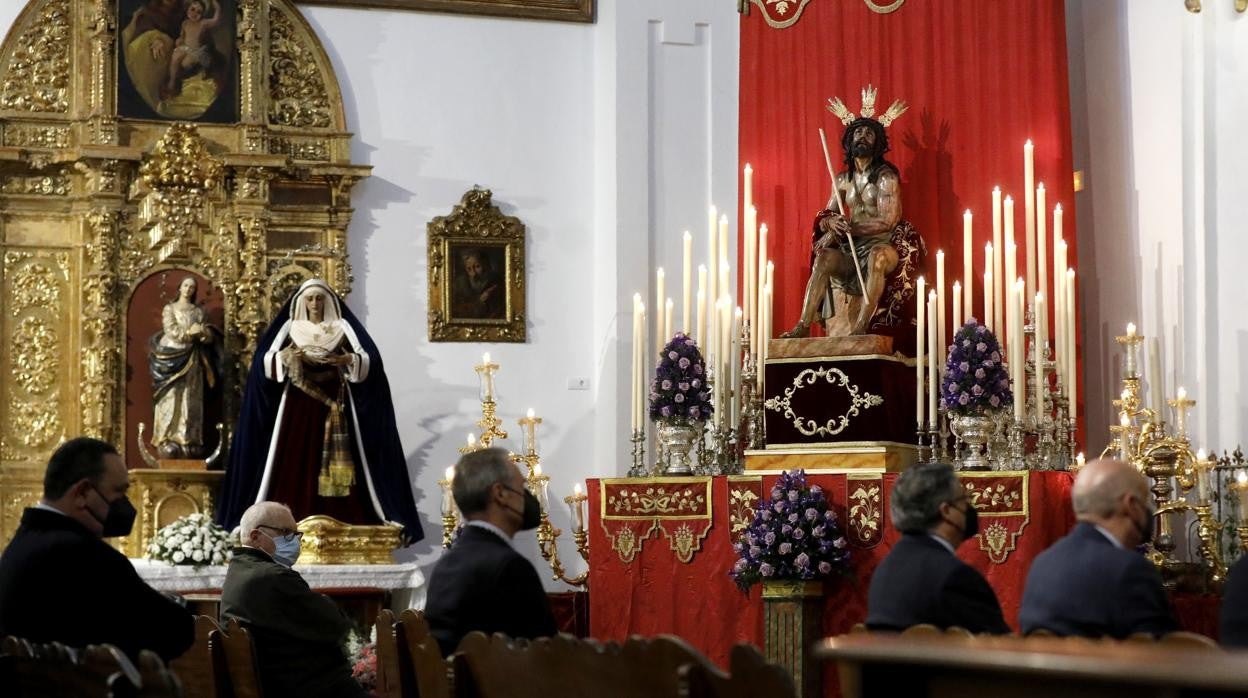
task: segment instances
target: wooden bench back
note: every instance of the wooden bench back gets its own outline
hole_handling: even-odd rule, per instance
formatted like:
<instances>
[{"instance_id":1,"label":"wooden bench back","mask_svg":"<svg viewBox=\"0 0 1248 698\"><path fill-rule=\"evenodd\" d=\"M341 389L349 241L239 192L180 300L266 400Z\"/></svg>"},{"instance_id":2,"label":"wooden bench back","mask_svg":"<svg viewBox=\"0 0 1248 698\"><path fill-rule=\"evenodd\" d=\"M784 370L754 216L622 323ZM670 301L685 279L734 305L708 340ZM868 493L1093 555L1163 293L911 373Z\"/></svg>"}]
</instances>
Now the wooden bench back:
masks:
<instances>
[{"instance_id":1,"label":"wooden bench back","mask_svg":"<svg viewBox=\"0 0 1248 698\"><path fill-rule=\"evenodd\" d=\"M215 677L214 661L208 639L212 631L220 629L215 620L209 616L197 615L194 620L194 643L184 654L169 663L169 667L178 677L182 685L183 692L186 698L217 698L218 694Z\"/></svg>"},{"instance_id":2,"label":"wooden bench back","mask_svg":"<svg viewBox=\"0 0 1248 698\"><path fill-rule=\"evenodd\" d=\"M700 663L690 663L681 667L680 674L683 685L683 695L689 698L756 698L760 696L779 698L796 698L796 688L791 674L781 666L769 664L757 648L751 645L740 644L733 647L730 657L730 674L726 675L713 667Z\"/></svg>"},{"instance_id":3,"label":"wooden bench back","mask_svg":"<svg viewBox=\"0 0 1248 698\"><path fill-rule=\"evenodd\" d=\"M78 651L59 643L33 643L7 636L0 643L0 683L6 695L27 696L72 696L84 698L110 698L114 696L134 696L138 698L179 698L182 694L178 680L164 665L158 656L148 651L141 652L138 668L119 649L110 645L94 645Z\"/></svg>"},{"instance_id":4,"label":"wooden bench back","mask_svg":"<svg viewBox=\"0 0 1248 698\"><path fill-rule=\"evenodd\" d=\"M250 634L236 619L230 619L224 629L212 629L209 634L209 648L214 661L214 680L221 698L264 698L258 675L254 649Z\"/></svg>"},{"instance_id":5,"label":"wooden bench back","mask_svg":"<svg viewBox=\"0 0 1248 698\"><path fill-rule=\"evenodd\" d=\"M438 643L432 635L423 613L415 610L406 610L401 613L396 630L401 660L400 669L403 673L404 689L412 691L407 695L422 698L451 698L452 690L449 662L443 658ZM406 677L410 675L410 682Z\"/></svg>"}]
</instances>

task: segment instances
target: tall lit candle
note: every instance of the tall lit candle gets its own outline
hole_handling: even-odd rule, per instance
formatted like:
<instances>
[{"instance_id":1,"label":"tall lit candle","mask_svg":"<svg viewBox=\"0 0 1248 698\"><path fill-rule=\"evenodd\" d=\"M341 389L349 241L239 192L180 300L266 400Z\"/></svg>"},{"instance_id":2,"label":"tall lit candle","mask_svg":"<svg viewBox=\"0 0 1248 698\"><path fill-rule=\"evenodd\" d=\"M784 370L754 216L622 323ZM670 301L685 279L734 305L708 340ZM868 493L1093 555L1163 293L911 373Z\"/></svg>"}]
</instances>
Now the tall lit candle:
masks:
<instances>
[{"instance_id":1,"label":"tall lit candle","mask_svg":"<svg viewBox=\"0 0 1248 698\"><path fill-rule=\"evenodd\" d=\"M734 309L732 325L733 331L730 355L731 366L730 371L732 391L732 399L730 413L732 421L729 428L737 426L740 422L740 397L742 356L741 331L743 319L743 309L739 306Z\"/></svg>"},{"instance_id":2,"label":"tall lit candle","mask_svg":"<svg viewBox=\"0 0 1248 698\"><path fill-rule=\"evenodd\" d=\"M1017 300L1016 295L1016 287L1014 283L1010 283L1006 289L1005 326L1004 336L1006 340L1003 350L1008 366L1008 372L1011 383L1011 390L1015 397L1014 402L1014 416L1016 420L1022 418L1019 406L1018 394L1026 389L1018 380L1018 363L1015 356L1016 342L1014 341L1015 331Z\"/></svg>"},{"instance_id":3,"label":"tall lit candle","mask_svg":"<svg viewBox=\"0 0 1248 698\"><path fill-rule=\"evenodd\" d=\"M1059 260L1064 254L1065 242L1059 238L1055 238L1054 243L1053 289L1054 331L1054 356L1059 377L1063 390L1068 394L1067 362L1066 357L1067 345L1065 334L1067 328L1065 294L1065 277L1062 271L1063 267L1059 266Z\"/></svg>"},{"instance_id":4,"label":"tall lit candle","mask_svg":"<svg viewBox=\"0 0 1248 698\"><path fill-rule=\"evenodd\" d=\"M761 331L765 317L763 290L766 285L766 270L768 259L768 242L769 232L766 223L759 225L757 258L758 266L757 274L758 292L758 314L752 334L754 342L754 355L757 357L762 355L762 346L765 341L764 333Z\"/></svg>"},{"instance_id":5,"label":"tall lit candle","mask_svg":"<svg viewBox=\"0 0 1248 698\"><path fill-rule=\"evenodd\" d=\"M963 321L962 314L963 309L962 298L962 287L960 282L954 281L952 289L952 315L951 330L954 335L962 325Z\"/></svg>"},{"instance_id":6,"label":"tall lit candle","mask_svg":"<svg viewBox=\"0 0 1248 698\"><path fill-rule=\"evenodd\" d=\"M707 349L713 344L709 339L715 331L715 321L714 304L718 298L718 262L719 258L718 245L718 215L715 206L710 206L708 214L708 231L707 290L706 297L708 305L707 310L707 338L702 339Z\"/></svg>"},{"instance_id":7,"label":"tall lit candle","mask_svg":"<svg viewBox=\"0 0 1248 698\"><path fill-rule=\"evenodd\" d=\"M729 227L728 219L726 215L721 215L719 223L719 250L721 270L721 287L719 290L720 295L727 294L732 294L735 298L735 291L723 280L730 279L731 264L729 264L730 254L728 241Z\"/></svg>"},{"instance_id":8,"label":"tall lit candle","mask_svg":"<svg viewBox=\"0 0 1248 698\"><path fill-rule=\"evenodd\" d=\"M1004 327L1005 305L1005 284L1008 277L1004 275L1004 270L1002 266L1004 249L1003 243L1002 214L1002 194L999 186L993 188L992 197L992 212L993 234L992 248L993 254L991 267L993 276L993 308L995 314L991 321L994 330L1000 334Z\"/></svg>"},{"instance_id":9,"label":"tall lit candle","mask_svg":"<svg viewBox=\"0 0 1248 698\"><path fill-rule=\"evenodd\" d=\"M752 187L753 175L753 167L747 162L744 167L743 178L743 210L749 210L753 205Z\"/></svg>"},{"instance_id":10,"label":"tall lit candle","mask_svg":"<svg viewBox=\"0 0 1248 698\"><path fill-rule=\"evenodd\" d=\"M1186 427L1187 407L1184 403L1187 399L1187 393L1184 387L1177 388L1177 402L1179 403L1175 408L1176 430L1180 438L1187 435Z\"/></svg>"},{"instance_id":11,"label":"tall lit candle","mask_svg":"<svg viewBox=\"0 0 1248 698\"><path fill-rule=\"evenodd\" d=\"M1024 146L1024 173L1025 243L1026 261L1027 299L1033 298L1037 289L1036 242L1035 213L1036 209L1035 200L1034 148L1029 139Z\"/></svg>"},{"instance_id":12,"label":"tall lit candle","mask_svg":"<svg viewBox=\"0 0 1248 698\"><path fill-rule=\"evenodd\" d=\"M682 278L683 282L682 295L682 301L681 330L687 334L693 330L691 310L691 303L693 295L692 280L692 237L690 231L683 232Z\"/></svg>"},{"instance_id":13,"label":"tall lit candle","mask_svg":"<svg viewBox=\"0 0 1248 698\"><path fill-rule=\"evenodd\" d=\"M939 392L939 383L937 373L936 351L937 339L936 329L937 323L937 291L933 290L928 293L927 314L928 333L927 338L929 354L932 358L928 365L928 429L935 432L937 426L937 396Z\"/></svg>"},{"instance_id":14,"label":"tall lit candle","mask_svg":"<svg viewBox=\"0 0 1248 698\"><path fill-rule=\"evenodd\" d=\"M1205 449L1199 449L1196 455L1195 473L1197 482L1198 499L1198 503L1202 505L1206 505L1210 503L1210 483L1209 481L1211 464Z\"/></svg>"},{"instance_id":15,"label":"tall lit candle","mask_svg":"<svg viewBox=\"0 0 1248 698\"><path fill-rule=\"evenodd\" d=\"M1125 366L1124 370L1127 377L1135 377L1137 374L1135 347L1135 343L1128 343L1124 346L1126 351L1125 358ZM1132 338L1136 337L1136 325L1133 323L1127 323L1127 337Z\"/></svg>"},{"instance_id":16,"label":"tall lit candle","mask_svg":"<svg viewBox=\"0 0 1248 698\"><path fill-rule=\"evenodd\" d=\"M637 395L636 407L638 412L636 420L637 429L644 430L648 405L648 371L646 357L646 339L645 335L647 326L646 309L645 302L640 302L639 307L638 329L636 343L638 354L639 373L635 388Z\"/></svg>"},{"instance_id":17,"label":"tall lit candle","mask_svg":"<svg viewBox=\"0 0 1248 698\"><path fill-rule=\"evenodd\" d=\"M925 421L926 396L924 391L925 383L926 321L927 314L924 302L926 282L924 276L919 276L917 281L916 308L916 379L917 428L920 432L924 429Z\"/></svg>"},{"instance_id":18,"label":"tall lit candle","mask_svg":"<svg viewBox=\"0 0 1248 698\"><path fill-rule=\"evenodd\" d=\"M754 320L753 302L755 283L757 232L757 211L751 206L745 209L745 224L742 228L743 245L742 264L739 276L741 287L741 304L743 308L743 320L753 324Z\"/></svg>"},{"instance_id":19,"label":"tall lit candle","mask_svg":"<svg viewBox=\"0 0 1248 698\"><path fill-rule=\"evenodd\" d=\"M1045 396L1047 392L1047 374L1045 356L1045 350L1047 343L1047 330L1046 323L1040 320L1046 313L1045 294L1040 292L1035 295L1034 302L1035 314L1037 319L1035 323L1035 376L1036 406L1036 423L1042 426L1045 415Z\"/></svg>"},{"instance_id":20,"label":"tall lit candle","mask_svg":"<svg viewBox=\"0 0 1248 698\"><path fill-rule=\"evenodd\" d=\"M964 295L962 316L968 319L974 315L973 302L973 235L972 212L968 209L964 212L963 249L963 289Z\"/></svg>"},{"instance_id":21,"label":"tall lit candle","mask_svg":"<svg viewBox=\"0 0 1248 698\"><path fill-rule=\"evenodd\" d=\"M1008 286L1013 286L1017 278L1015 265L1016 249L1011 240L1007 239L1004 253L1005 261L1005 272L1007 275ZM1007 327L1006 340L1007 346L1011 344L1015 341L1015 331L1007 317L1006 323Z\"/></svg>"},{"instance_id":22,"label":"tall lit candle","mask_svg":"<svg viewBox=\"0 0 1248 698\"><path fill-rule=\"evenodd\" d=\"M1076 350L1075 291L1075 273L1073 269L1068 269L1066 273L1066 288L1064 294L1064 301L1066 305L1065 319L1067 324L1065 339L1067 344L1065 353L1067 364L1067 373L1065 377L1069 386L1068 391L1070 402L1070 414L1072 418L1077 418L1077 391L1078 375L1077 371L1078 361Z\"/></svg>"},{"instance_id":23,"label":"tall lit candle","mask_svg":"<svg viewBox=\"0 0 1248 698\"><path fill-rule=\"evenodd\" d=\"M1015 414L1020 420L1025 418L1025 396L1027 391L1025 365L1026 361L1026 346L1023 328L1025 321L1026 303L1025 292L1025 280L1020 277L1015 281L1012 312L1014 316L1013 331L1011 338L1011 345L1014 358L1015 370Z\"/></svg>"},{"instance_id":24,"label":"tall lit candle","mask_svg":"<svg viewBox=\"0 0 1248 698\"><path fill-rule=\"evenodd\" d=\"M572 498L573 508L576 524L576 530L585 530L585 517L583 493L583 489L580 483L574 483L574 493Z\"/></svg>"},{"instance_id":25,"label":"tall lit candle","mask_svg":"<svg viewBox=\"0 0 1248 698\"><path fill-rule=\"evenodd\" d=\"M642 367L638 343L641 299L639 294L634 294L633 303L632 350L632 365L630 386L631 400L630 429L634 432L639 428L639 404L640 396L637 389L642 371Z\"/></svg>"},{"instance_id":26,"label":"tall lit candle","mask_svg":"<svg viewBox=\"0 0 1248 698\"><path fill-rule=\"evenodd\" d=\"M764 385L764 375L768 348L767 344L770 337L771 327L771 286L764 281L762 298L760 302L760 320L758 349L756 369L756 391L761 395Z\"/></svg>"},{"instance_id":27,"label":"tall lit candle","mask_svg":"<svg viewBox=\"0 0 1248 698\"><path fill-rule=\"evenodd\" d=\"M1164 400L1164 390L1161 379L1160 360L1160 339L1154 336L1149 338L1148 363L1148 391L1151 397L1152 409L1159 419L1164 420L1165 414L1163 410Z\"/></svg>"},{"instance_id":28,"label":"tall lit candle","mask_svg":"<svg viewBox=\"0 0 1248 698\"><path fill-rule=\"evenodd\" d=\"M1035 195L1035 206L1036 214L1034 223L1037 248L1036 255L1036 261L1038 290L1046 294L1046 299L1052 299L1048 284L1047 225L1046 191L1043 183L1039 183L1036 188Z\"/></svg>"},{"instance_id":29,"label":"tall lit candle","mask_svg":"<svg viewBox=\"0 0 1248 698\"><path fill-rule=\"evenodd\" d=\"M536 428L537 424L541 423L540 419L536 417L534 408L528 408L524 422L524 447L526 453L535 454L539 453L539 446Z\"/></svg>"},{"instance_id":30,"label":"tall lit candle","mask_svg":"<svg viewBox=\"0 0 1248 698\"><path fill-rule=\"evenodd\" d=\"M666 309L665 302L665 270L660 266L656 271L655 316L655 353L660 352L665 345L667 336L664 313Z\"/></svg>"},{"instance_id":31,"label":"tall lit candle","mask_svg":"<svg viewBox=\"0 0 1248 698\"><path fill-rule=\"evenodd\" d=\"M444 515L452 513L455 507L453 497L453 482L455 471L454 465L445 469L445 477L444 482L446 483L443 489L442 505L441 510Z\"/></svg>"},{"instance_id":32,"label":"tall lit candle","mask_svg":"<svg viewBox=\"0 0 1248 698\"><path fill-rule=\"evenodd\" d=\"M1014 203L1012 197L1007 196L1003 203L1004 240L1005 272L1011 284L1019 276L1017 268L1017 241L1015 235L1015 226Z\"/></svg>"},{"instance_id":33,"label":"tall lit candle","mask_svg":"<svg viewBox=\"0 0 1248 698\"><path fill-rule=\"evenodd\" d=\"M936 284L934 288L937 294L937 342L934 353L938 360L938 371L943 376L945 369L945 356L947 349L946 337L945 286L944 252L938 250L936 254L936 269L937 273Z\"/></svg>"},{"instance_id":34,"label":"tall lit candle","mask_svg":"<svg viewBox=\"0 0 1248 698\"><path fill-rule=\"evenodd\" d=\"M484 402L494 402L493 366L490 359L490 354L487 352L483 354L482 365L478 372L480 379L480 399Z\"/></svg>"},{"instance_id":35,"label":"tall lit candle","mask_svg":"<svg viewBox=\"0 0 1248 698\"><path fill-rule=\"evenodd\" d=\"M696 301L697 306L696 311L697 318L696 325L696 334L695 338L705 351L706 332L707 328L705 323L706 317L706 312L708 272L706 265L698 265L698 281Z\"/></svg>"},{"instance_id":36,"label":"tall lit candle","mask_svg":"<svg viewBox=\"0 0 1248 698\"><path fill-rule=\"evenodd\" d=\"M668 297L665 301L664 308L664 333L661 339L661 344L660 351L670 340L674 333L672 316L674 306L672 298Z\"/></svg>"},{"instance_id":37,"label":"tall lit candle","mask_svg":"<svg viewBox=\"0 0 1248 698\"><path fill-rule=\"evenodd\" d=\"M994 315L993 298L993 293L992 291L994 282L992 269L990 268L984 272L983 289L984 287L984 302L983 323L987 325L995 333L1000 334L1001 328L991 324Z\"/></svg>"}]
</instances>

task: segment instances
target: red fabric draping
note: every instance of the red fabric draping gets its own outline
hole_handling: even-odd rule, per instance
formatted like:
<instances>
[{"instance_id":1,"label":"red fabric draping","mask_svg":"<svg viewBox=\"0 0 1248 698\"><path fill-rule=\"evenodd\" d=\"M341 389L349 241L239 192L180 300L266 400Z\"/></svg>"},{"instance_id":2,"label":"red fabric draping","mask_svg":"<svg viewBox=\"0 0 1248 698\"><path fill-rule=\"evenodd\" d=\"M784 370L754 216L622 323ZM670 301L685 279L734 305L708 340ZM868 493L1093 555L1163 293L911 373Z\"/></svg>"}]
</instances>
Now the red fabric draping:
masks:
<instances>
[{"instance_id":1,"label":"red fabric draping","mask_svg":"<svg viewBox=\"0 0 1248 698\"><path fill-rule=\"evenodd\" d=\"M1173 593L1170 597L1172 608L1179 626L1182 630L1198 633L1217 640L1220 638L1220 621L1221 597L1213 594Z\"/></svg>"},{"instance_id":2,"label":"red fabric draping","mask_svg":"<svg viewBox=\"0 0 1248 698\"><path fill-rule=\"evenodd\" d=\"M709 533L689 563L680 563L669 545L647 543L631 562L625 563L612 548L602 525L599 481L590 481L590 627L593 638L621 641L631 635L675 634L685 639L717 663L726 667L731 646L740 642L762 644L762 605L758 586L747 595L741 593L727 575L736 558L731 531L733 508L729 501L730 478L716 477L712 481L713 521ZM1067 532L1074 523L1068 497L1072 476L1064 472L1035 472L1027 475L1026 526L1003 564L993 564L972 540L959 549L960 557L984 573L1000 599L1007 621L1015 624L1025 576L1034 557ZM865 619L867 591L872 572L898 537L887 514L890 490L896 474L883 475L883 495L876 506L883 516L877 520L883 536L871 548L852 541L851 575L831 583L825 602L823 629L825 635L839 634ZM841 474L812 474L807 477L825 489L843 527L849 524L851 496L864 481ZM775 476L764 476L762 492L768 492ZM981 527L996 520L987 515L981 517Z\"/></svg>"},{"instance_id":3,"label":"red fabric draping","mask_svg":"<svg viewBox=\"0 0 1248 698\"><path fill-rule=\"evenodd\" d=\"M756 7L741 22L740 73L740 158L754 167L754 197L761 221L770 224L770 257L776 261L775 326L777 333L796 322L809 271L811 222L831 193L816 129L825 128L834 164L842 170L839 142L843 126L825 107L828 97L839 96L857 114L860 89L871 83L878 88L877 115L899 97L911 106L887 131L892 149L888 156L901 170L903 214L923 235L929 249L927 279L934 279L935 250L944 249L948 283L962 279L962 212L968 208L974 213L974 288L976 316L982 307L983 247L992 238L991 191L996 184L1015 199L1020 270L1026 270L1023 231L1023 142L1029 138L1034 142L1036 181L1045 183L1050 208L1059 202L1066 211L1064 231L1071 266L1075 266L1074 204L1064 8L1062 0L999 0L995 2L912 0L891 14L876 14L863 1L812 0L794 26L780 30L769 27Z\"/></svg>"}]
</instances>

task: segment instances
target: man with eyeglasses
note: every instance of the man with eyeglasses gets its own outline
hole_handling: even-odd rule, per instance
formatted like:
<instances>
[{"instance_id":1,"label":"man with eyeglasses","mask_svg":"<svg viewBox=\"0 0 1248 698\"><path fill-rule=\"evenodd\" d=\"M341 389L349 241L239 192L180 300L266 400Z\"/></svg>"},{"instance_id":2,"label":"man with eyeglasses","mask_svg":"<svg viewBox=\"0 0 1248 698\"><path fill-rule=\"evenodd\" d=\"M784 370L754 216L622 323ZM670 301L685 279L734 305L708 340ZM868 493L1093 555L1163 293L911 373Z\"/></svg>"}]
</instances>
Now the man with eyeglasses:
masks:
<instances>
[{"instance_id":1,"label":"man with eyeglasses","mask_svg":"<svg viewBox=\"0 0 1248 698\"><path fill-rule=\"evenodd\" d=\"M257 669L265 695L305 698L356 698L368 695L352 677L350 665L343 651L343 643L352 625L334 602L324 595L313 591L299 573L291 569L299 554L301 535L289 507L275 502L260 502L250 507L242 514L239 533L241 546L233 551L221 593L221 612L224 619L235 618L251 632L257 660Z\"/></svg>"},{"instance_id":2,"label":"man with eyeglasses","mask_svg":"<svg viewBox=\"0 0 1248 698\"><path fill-rule=\"evenodd\" d=\"M505 449L491 448L464 454L457 463L452 481L452 495L466 522L452 548L443 555L431 575L425 612L431 631L445 656L453 652L468 632L501 633L513 638L552 637L557 631L547 597L539 577L531 562L512 547L512 539L518 531L536 528L540 522L540 503L525 487L525 479Z\"/></svg>"},{"instance_id":3,"label":"man with eyeglasses","mask_svg":"<svg viewBox=\"0 0 1248 698\"><path fill-rule=\"evenodd\" d=\"M981 574L956 556L956 547L977 534L978 528L977 512L951 465L931 463L913 466L898 478L891 493L890 508L893 524L903 535L876 569L870 583L866 624L870 629L900 631L913 625L930 624L941 628L960 627L975 633L1005 634L1010 632L994 592Z\"/></svg>"},{"instance_id":4,"label":"man with eyeglasses","mask_svg":"<svg viewBox=\"0 0 1248 698\"><path fill-rule=\"evenodd\" d=\"M127 496L129 481L125 462L110 443L80 436L59 446L48 461L41 501L23 512L21 524L0 560L0 636L12 635L34 642L61 642L77 649L90 644L113 644L135 660L142 649L154 651L167 661L180 656L194 641L193 617L183 606L146 584L126 557L102 539L129 536L137 513Z\"/></svg>"}]
</instances>

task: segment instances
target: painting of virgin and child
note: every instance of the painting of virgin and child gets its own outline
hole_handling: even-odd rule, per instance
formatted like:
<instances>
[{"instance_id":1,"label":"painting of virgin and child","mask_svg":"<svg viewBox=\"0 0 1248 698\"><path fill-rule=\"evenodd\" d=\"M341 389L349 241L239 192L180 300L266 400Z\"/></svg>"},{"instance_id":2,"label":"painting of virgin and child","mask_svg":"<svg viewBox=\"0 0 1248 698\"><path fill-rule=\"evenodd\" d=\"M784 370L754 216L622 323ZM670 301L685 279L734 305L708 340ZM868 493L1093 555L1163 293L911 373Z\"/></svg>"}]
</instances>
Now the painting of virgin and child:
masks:
<instances>
[{"instance_id":1,"label":"painting of virgin and child","mask_svg":"<svg viewBox=\"0 0 1248 698\"><path fill-rule=\"evenodd\" d=\"M118 114L123 117L223 123L238 121L238 68L235 32L237 0L118 0L118 16L122 29L118 62Z\"/></svg>"}]
</instances>

